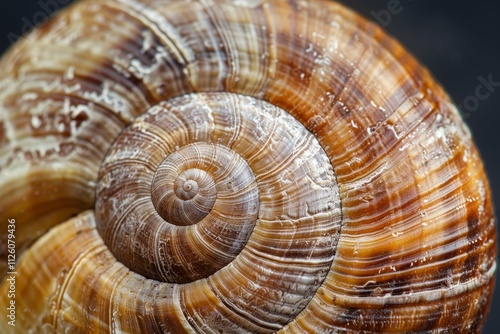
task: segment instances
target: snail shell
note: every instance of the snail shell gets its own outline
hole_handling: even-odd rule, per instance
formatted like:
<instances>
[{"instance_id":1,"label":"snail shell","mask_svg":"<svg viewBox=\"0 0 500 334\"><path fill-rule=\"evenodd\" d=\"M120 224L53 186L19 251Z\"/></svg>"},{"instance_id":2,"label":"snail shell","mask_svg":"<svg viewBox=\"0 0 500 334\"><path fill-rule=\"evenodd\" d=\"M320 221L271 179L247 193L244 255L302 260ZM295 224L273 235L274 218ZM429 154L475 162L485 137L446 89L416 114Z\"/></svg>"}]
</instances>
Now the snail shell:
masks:
<instances>
[{"instance_id":1,"label":"snail shell","mask_svg":"<svg viewBox=\"0 0 500 334\"><path fill-rule=\"evenodd\" d=\"M179 1L89 0L76 4L30 34L7 53L0 63L0 220L16 219L16 252L23 257L16 265L16 328L0 317L1 332L239 333L243 332L316 333L341 332L480 332L488 312L496 267L496 230L490 190L479 155L468 130L446 93L403 48L374 25L334 2L230 0ZM10 305L8 280L0 288L0 309ZM7 231L2 230L2 251L7 250Z\"/></svg>"}]
</instances>

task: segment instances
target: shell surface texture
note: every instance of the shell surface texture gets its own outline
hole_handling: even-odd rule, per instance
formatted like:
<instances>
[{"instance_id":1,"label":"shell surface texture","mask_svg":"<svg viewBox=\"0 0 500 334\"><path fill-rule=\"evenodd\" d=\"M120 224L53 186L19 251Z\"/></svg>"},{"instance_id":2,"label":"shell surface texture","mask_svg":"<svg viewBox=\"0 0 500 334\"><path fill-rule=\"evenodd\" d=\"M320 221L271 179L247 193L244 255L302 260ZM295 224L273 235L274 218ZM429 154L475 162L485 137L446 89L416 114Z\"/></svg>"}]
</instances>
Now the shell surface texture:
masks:
<instances>
[{"instance_id":1,"label":"shell surface texture","mask_svg":"<svg viewBox=\"0 0 500 334\"><path fill-rule=\"evenodd\" d=\"M5 54L0 62L0 255L3 280L0 289L0 333L480 333L489 309L496 271L496 223L488 179L471 135L451 100L423 66L377 26L334 1L195 0L84 0L70 6L26 36Z\"/></svg>"}]
</instances>

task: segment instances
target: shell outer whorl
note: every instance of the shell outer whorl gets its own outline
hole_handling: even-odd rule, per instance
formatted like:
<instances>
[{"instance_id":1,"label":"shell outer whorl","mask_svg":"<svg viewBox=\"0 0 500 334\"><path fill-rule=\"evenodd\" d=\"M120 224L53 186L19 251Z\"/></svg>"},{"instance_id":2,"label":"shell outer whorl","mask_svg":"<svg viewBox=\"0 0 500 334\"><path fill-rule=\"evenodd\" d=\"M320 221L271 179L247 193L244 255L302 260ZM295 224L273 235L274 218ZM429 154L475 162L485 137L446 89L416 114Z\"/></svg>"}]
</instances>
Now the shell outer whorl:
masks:
<instances>
[{"instance_id":1,"label":"shell outer whorl","mask_svg":"<svg viewBox=\"0 0 500 334\"><path fill-rule=\"evenodd\" d=\"M340 219L338 191L330 162L316 139L299 123L282 110L265 102L247 96L225 93L198 93L175 98L152 108L122 132L110 149L102 165L96 195L96 214L97 226L107 245L121 262L147 277L166 281L183 283L207 277L230 263L243 250L247 243L263 246L274 240L295 240L297 235L281 235L287 230L277 233L276 227L285 223L296 229L303 229L307 234L302 237L323 250L317 254L324 265L329 266L334 254ZM300 243L279 256L292 258ZM320 267L316 273L324 278L327 267ZM118 240L136 240L127 246ZM259 240L260 231L269 241ZM152 249L156 252L146 252L142 249Z\"/></svg>"},{"instance_id":2,"label":"shell outer whorl","mask_svg":"<svg viewBox=\"0 0 500 334\"><path fill-rule=\"evenodd\" d=\"M480 156L457 110L443 90L417 61L379 28L334 1L128 0L88 0L79 2L24 38L0 62L0 221L16 218L16 244L20 253L27 248L19 264L18 332L218 333L446 332L479 333L489 309L496 270L496 224L490 190ZM8 307L9 283L0 285L0 309ZM0 316L0 333L11 329ZM0 231L0 247L7 244L5 231Z\"/></svg>"}]
</instances>

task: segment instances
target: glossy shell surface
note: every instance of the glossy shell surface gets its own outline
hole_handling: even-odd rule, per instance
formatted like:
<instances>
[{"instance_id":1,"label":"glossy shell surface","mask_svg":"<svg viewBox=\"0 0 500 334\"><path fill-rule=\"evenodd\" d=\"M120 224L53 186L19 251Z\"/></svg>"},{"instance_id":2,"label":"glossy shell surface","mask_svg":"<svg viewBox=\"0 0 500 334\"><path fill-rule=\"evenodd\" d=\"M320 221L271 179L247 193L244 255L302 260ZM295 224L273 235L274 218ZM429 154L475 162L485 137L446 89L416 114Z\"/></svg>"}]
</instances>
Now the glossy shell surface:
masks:
<instances>
[{"instance_id":1,"label":"glossy shell surface","mask_svg":"<svg viewBox=\"0 0 500 334\"><path fill-rule=\"evenodd\" d=\"M65 333L229 333L480 332L488 312L496 267L496 224L488 180L469 131L449 97L424 68L396 42L374 25L337 3L332 1L188 0L88 0L77 3L34 31L9 51L0 62L0 221L16 220L16 251L22 258L16 264L16 328L0 317L0 332ZM0 289L0 308L5 309L9 304L7 274ZM1 252L7 249L7 229L1 230ZM3 273L10 270L3 261Z\"/></svg>"}]
</instances>

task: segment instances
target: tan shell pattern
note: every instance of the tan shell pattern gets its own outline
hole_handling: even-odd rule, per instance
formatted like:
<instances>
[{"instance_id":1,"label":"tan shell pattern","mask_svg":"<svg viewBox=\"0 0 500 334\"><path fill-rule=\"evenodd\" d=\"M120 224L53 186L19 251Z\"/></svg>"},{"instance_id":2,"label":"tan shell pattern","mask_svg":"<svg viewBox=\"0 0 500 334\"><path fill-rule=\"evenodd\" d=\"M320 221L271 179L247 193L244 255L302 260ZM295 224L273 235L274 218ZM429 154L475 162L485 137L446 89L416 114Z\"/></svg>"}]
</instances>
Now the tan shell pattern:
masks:
<instances>
[{"instance_id":1,"label":"tan shell pattern","mask_svg":"<svg viewBox=\"0 0 500 334\"><path fill-rule=\"evenodd\" d=\"M455 106L426 70L381 29L333 1L195 0L84 0L70 7L20 41L0 60L0 223L16 219L16 252L16 328L0 316L0 333L388 333L480 333L489 309L496 270L496 223L488 181L477 149ZM7 229L3 226L0 236L0 256L3 280L0 290L0 310L8 307Z\"/></svg>"}]
</instances>

